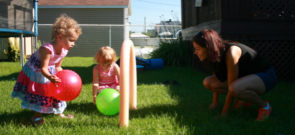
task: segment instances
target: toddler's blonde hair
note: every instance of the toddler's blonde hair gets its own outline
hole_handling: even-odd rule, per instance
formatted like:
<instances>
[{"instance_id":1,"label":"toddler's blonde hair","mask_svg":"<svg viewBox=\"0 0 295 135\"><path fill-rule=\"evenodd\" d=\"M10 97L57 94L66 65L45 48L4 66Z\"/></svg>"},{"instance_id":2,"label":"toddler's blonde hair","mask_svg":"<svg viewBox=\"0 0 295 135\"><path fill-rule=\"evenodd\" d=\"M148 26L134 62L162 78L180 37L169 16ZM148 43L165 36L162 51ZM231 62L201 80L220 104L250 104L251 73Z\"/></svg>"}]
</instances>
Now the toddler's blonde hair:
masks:
<instances>
[{"instance_id":1,"label":"toddler's blonde hair","mask_svg":"<svg viewBox=\"0 0 295 135\"><path fill-rule=\"evenodd\" d=\"M63 36L67 35L68 31L68 29L69 29L73 28L75 32L79 35L82 34L82 31L79 25L75 20L63 13L64 14L61 14L59 18L56 18L56 20L52 28L51 39L54 39L57 35L61 34Z\"/></svg>"},{"instance_id":2,"label":"toddler's blonde hair","mask_svg":"<svg viewBox=\"0 0 295 135\"><path fill-rule=\"evenodd\" d=\"M100 48L96 54L94 58L94 60L98 63L108 63L115 62L116 60L116 54L115 50L110 47L106 46L105 46L101 48Z\"/></svg>"}]
</instances>

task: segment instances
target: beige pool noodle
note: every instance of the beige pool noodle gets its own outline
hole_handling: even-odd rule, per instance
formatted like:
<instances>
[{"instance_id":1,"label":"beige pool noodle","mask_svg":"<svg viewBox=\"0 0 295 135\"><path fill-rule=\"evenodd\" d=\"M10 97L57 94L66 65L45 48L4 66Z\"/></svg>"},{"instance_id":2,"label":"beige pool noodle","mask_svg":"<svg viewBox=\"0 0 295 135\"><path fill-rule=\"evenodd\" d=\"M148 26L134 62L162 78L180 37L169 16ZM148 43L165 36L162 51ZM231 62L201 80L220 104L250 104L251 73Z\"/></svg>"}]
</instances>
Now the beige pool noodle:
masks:
<instances>
[{"instance_id":1,"label":"beige pool noodle","mask_svg":"<svg viewBox=\"0 0 295 135\"><path fill-rule=\"evenodd\" d=\"M121 50L120 61L120 81L119 79L120 87L120 103L119 122L119 126L122 127L128 127L129 123L129 108L133 110L136 110L137 102L137 82L136 67L134 50L134 46L132 41L130 40L125 40L122 44Z\"/></svg>"}]
</instances>

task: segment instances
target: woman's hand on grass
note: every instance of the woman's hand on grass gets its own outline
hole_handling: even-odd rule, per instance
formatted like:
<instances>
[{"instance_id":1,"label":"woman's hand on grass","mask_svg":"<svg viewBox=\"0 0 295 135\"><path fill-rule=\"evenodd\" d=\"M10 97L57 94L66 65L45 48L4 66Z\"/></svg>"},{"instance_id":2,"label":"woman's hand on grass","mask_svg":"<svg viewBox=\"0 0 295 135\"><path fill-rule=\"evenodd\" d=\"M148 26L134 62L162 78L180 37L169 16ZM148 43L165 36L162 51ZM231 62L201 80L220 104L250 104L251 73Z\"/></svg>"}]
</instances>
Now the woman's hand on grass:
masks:
<instances>
[{"instance_id":1,"label":"woman's hand on grass","mask_svg":"<svg viewBox=\"0 0 295 135\"><path fill-rule=\"evenodd\" d=\"M209 109L216 109L218 107L218 103L212 103L209 107Z\"/></svg>"},{"instance_id":2,"label":"woman's hand on grass","mask_svg":"<svg viewBox=\"0 0 295 135\"><path fill-rule=\"evenodd\" d=\"M214 116L214 119L221 119L226 117L226 114L220 114L222 115L218 115Z\"/></svg>"}]
</instances>

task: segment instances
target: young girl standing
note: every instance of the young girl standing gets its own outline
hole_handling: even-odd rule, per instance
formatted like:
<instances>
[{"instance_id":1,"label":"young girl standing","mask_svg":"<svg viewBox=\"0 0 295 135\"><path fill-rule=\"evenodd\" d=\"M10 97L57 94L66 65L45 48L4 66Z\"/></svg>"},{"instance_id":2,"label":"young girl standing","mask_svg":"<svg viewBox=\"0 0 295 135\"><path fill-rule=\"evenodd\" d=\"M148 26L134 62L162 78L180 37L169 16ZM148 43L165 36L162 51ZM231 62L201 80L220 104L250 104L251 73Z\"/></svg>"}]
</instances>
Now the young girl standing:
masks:
<instances>
[{"instance_id":1,"label":"young girl standing","mask_svg":"<svg viewBox=\"0 0 295 135\"><path fill-rule=\"evenodd\" d=\"M116 59L116 52L111 48L107 46L100 48L94 58L97 63L98 63L93 69L93 101L95 105L96 103L96 98L100 91L101 92L103 89L108 88L113 88L117 90L118 91L120 90L119 85L119 81L118 79L120 75L120 71L119 66L115 63Z\"/></svg>"},{"instance_id":2,"label":"young girl standing","mask_svg":"<svg viewBox=\"0 0 295 135\"><path fill-rule=\"evenodd\" d=\"M57 18L52 28L52 32L51 37L54 41L50 43L46 43L39 48L30 58L26 63L22 69L19 75L13 91L10 97L18 98L22 101L21 106L28 109L35 111L35 112L31 119L33 123L40 124L44 122L42 118L42 113L53 113L58 115L63 118L72 118L72 115L66 116L63 113L67 105L65 101L61 101L54 98L51 94L49 88L50 82L57 84L62 81L58 77L54 75L57 72L63 70L61 66L63 58L67 55L68 51L74 46L77 39L82 32L77 22L73 19L64 14L63 14L58 18Z\"/></svg>"}]
</instances>

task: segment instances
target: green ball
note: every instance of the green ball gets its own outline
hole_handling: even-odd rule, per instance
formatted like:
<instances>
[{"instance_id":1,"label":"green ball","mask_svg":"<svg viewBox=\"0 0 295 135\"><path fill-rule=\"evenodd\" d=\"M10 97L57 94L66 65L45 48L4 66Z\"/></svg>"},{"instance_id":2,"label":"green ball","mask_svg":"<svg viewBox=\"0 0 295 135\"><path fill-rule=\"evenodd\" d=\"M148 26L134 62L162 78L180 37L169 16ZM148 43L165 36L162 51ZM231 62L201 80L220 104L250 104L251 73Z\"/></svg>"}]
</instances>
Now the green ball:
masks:
<instances>
[{"instance_id":1,"label":"green ball","mask_svg":"<svg viewBox=\"0 0 295 135\"><path fill-rule=\"evenodd\" d=\"M98 95L96 99L96 105L99 111L104 114L107 115L114 115L118 113L119 113L120 99L120 93L116 90L111 88L107 88L107 89L102 90Z\"/></svg>"}]
</instances>

